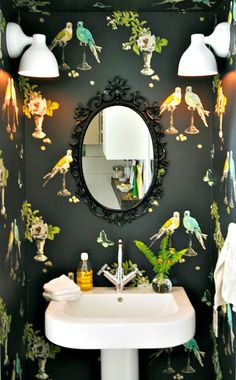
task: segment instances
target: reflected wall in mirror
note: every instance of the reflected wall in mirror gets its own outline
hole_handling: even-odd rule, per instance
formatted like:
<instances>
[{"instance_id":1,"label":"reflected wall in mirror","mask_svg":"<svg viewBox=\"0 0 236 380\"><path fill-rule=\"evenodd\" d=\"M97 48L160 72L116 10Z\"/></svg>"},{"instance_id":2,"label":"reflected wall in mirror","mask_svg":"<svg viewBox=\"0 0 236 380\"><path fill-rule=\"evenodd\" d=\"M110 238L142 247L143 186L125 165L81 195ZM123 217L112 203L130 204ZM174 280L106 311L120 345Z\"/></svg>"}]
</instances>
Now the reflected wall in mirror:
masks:
<instances>
[{"instance_id":1,"label":"reflected wall in mirror","mask_svg":"<svg viewBox=\"0 0 236 380\"><path fill-rule=\"evenodd\" d=\"M117 77L109 81L104 91L99 93L89 101L87 105L78 104L75 115L76 124L72 136L73 161L71 165L72 174L76 181L76 196L87 203L93 213L119 225L129 222L146 213L155 201L161 197L162 191L162 178L167 169L165 144L160 141L163 135L159 122L159 107L155 102L151 104L137 92L131 93L126 80Z\"/></svg>"}]
</instances>

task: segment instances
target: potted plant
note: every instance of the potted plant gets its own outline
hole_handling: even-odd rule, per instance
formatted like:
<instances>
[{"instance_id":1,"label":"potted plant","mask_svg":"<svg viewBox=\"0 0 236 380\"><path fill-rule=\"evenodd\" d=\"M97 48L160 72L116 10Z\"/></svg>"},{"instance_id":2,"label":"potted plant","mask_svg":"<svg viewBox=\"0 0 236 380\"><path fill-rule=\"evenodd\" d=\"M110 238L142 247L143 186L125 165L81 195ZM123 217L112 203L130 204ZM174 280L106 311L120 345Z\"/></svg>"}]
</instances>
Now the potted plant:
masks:
<instances>
[{"instance_id":1,"label":"potted plant","mask_svg":"<svg viewBox=\"0 0 236 380\"><path fill-rule=\"evenodd\" d=\"M33 361L38 359L38 364L39 370L35 377L39 379L48 379L48 376L45 371L46 362L48 358L53 359L55 358L56 353L60 352L61 348L53 344L46 341L44 337L40 335L40 330L34 330L33 325L27 322L24 327L23 341L25 345L26 353L26 357Z\"/></svg>"},{"instance_id":2,"label":"potted plant","mask_svg":"<svg viewBox=\"0 0 236 380\"><path fill-rule=\"evenodd\" d=\"M188 249L183 249L178 251L173 247L170 246L170 237L171 235L167 233L161 241L160 246L159 252L156 254L144 243L142 241L136 240L134 242L137 247L146 257L153 266L153 271L157 274L152 281L152 286L155 291L161 293L167 292L171 290L172 286L171 282L168 277L169 276L169 272L172 266L181 260L182 256L186 253Z\"/></svg>"},{"instance_id":3,"label":"potted plant","mask_svg":"<svg viewBox=\"0 0 236 380\"><path fill-rule=\"evenodd\" d=\"M33 259L43 262L48 258L44 254L44 247L46 239L54 240L54 236L60 232L60 228L57 226L53 226L44 222L42 216L39 216L39 210L32 210L31 204L25 200L22 205L21 213L23 222L25 220L25 238L31 242L36 241L37 250L37 254Z\"/></svg>"}]
</instances>

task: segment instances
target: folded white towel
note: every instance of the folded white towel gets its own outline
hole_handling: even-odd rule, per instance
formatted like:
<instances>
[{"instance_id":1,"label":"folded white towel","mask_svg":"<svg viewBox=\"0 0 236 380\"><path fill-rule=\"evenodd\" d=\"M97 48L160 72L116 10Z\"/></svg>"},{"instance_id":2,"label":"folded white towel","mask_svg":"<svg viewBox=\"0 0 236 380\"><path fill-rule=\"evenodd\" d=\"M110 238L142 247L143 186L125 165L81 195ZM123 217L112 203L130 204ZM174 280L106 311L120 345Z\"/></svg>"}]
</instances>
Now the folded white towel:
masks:
<instances>
[{"instance_id":1,"label":"folded white towel","mask_svg":"<svg viewBox=\"0 0 236 380\"><path fill-rule=\"evenodd\" d=\"M233 311L236 311L236 252L236 223L230 223L228 227L228 232L222 249L219 255L218 259L214 273L215 289L214 304L214 316L213 323L216 336L217 336L217 308L224 304L232 304L233 308Z\"/></svg>"},{"instance_id":2,"label":"folded white towel","mask_svg":"<svg viewBox=\"0 0 236 380\"><path fill-rule=\"evenodd\" d=\"M47 292L43 292L43 295L46 301L51 301L51 300L59 302L60 301L72 301L77 300L80 296L80 292L77 292L73 294L69 294L62 296L57 296L52 293Z\"/></svg>"},{"instance_id":3,"label":"folded white towel","mask_svg":"<svg viewBox=\"0 0 236 380\"><path fill-rule=\"evenodd\" d=\"M48 300L52 299L57 300L73 299L77 299L79 297L80 293L80 287L74 283L74 281L70 279L65 275L61 275L61 276L50 281L43 286L44 290L43 296Z\"/></svg>"},{"instance_id":4,"label":"folded white towel","mask_svg":"<svg viewBox=\"0 0 236 380\"><path fill-rule=\"evenodd\" d=\"M56 296L64 296L69 295L73 294L72 295L77 293L80 292L80 288L77 286L78 287L70 290L64 289L52 291L45 291L49 294Z\"/></svg>"},{"instance_id":5,"label":"folded white towel","mask_svg":"<svg viewBox=\"0 0 236 380\"><path fill-rule=\"evenodd\" d=\"M70 279L65 275L64 274L59 277L52 280L45 284L44 285L43 287L45 291L49 292L64 291L64 290L69 291L80 288L76 285L74 281Z\"/></svg>"}]
</instances>

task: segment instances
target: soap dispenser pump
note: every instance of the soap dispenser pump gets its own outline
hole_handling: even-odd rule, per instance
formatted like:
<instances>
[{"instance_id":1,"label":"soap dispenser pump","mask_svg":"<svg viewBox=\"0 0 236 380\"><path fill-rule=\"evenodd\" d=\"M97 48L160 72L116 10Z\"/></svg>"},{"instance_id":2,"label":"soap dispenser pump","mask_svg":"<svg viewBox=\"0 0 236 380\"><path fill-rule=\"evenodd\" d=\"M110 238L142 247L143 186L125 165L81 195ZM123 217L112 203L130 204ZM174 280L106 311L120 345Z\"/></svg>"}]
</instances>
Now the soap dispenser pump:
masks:
<instances>
[{"instance_id":1,"label":"soap dispenser pump","mask_svg":"<svg viewBox=\"0 0 236 380\"><path fill-rule=\"evenodd\" d=\"M79 285L81 290L83 291L87 291L93 288L93 274L92 267L88 259L88 253L86 252L82 252L81 255L81 259L78 265L77 272L77 277L76 275L77 281L76 280L78 286Z\"/></svg>"}]
</instances>

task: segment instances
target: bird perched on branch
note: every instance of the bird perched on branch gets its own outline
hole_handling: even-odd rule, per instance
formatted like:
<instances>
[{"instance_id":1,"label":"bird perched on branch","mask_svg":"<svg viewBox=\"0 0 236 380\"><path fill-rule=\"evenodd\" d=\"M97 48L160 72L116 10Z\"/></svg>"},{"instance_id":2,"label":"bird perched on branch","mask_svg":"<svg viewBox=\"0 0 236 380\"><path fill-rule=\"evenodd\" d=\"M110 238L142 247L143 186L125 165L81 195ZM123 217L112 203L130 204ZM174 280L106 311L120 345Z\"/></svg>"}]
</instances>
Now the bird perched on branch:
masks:
<instances>
[{"instance_id":1,"label":"bird perched on branch","mask_svg":"<svg viewBox=\"0 0 236 380\"><path fill-rule=\"evenodd\" d=\"M210 112L204 109L201 101L199 97L196 93L192 92L192 88L191 86L187 86L186 88L185 97L185 101L188 106L188 109L193 111L197 110L198 114L202 120L205 126L208 127L206 116L209 116Z\"/></svg>"},{"instance_id":2,"label":"bird perched on branch","mask_svg":"<svg viewBox=\"0 0 236 380\"><path fill-rule=\"evenodd\" d=\"M167 110L169 113L170 111L170 120L169 127L163 131L167 134L174 134L178 133L178 131L174 126L174 121L173 114L177 106L180 104L182 96L181 95L181 89L180 87L176 87L175 90L175 92L168 96L162 104L161 103L160 110L160 114Z\"/></svg>"},{"instance_id":3,"label":"bird perched on branch","mask_svg":"<svg viewBox=\"0 0 236 380\"><path fill-rule=\"evenodd\" d=\"M68 42L72 39L73 33L72 24L71 22L67 22L66 25L66 27L59 32L55 37L52 42L50 46L50 50L52 50L58 45L61 47L66 46Z\"/></svg>"},{"instance_id":4,"label":"bird perched on branch","mask_svg":"<svg viewBox=\"0 0 236 380\"><path fill-rule=\"evenodd\" d=\"M43 185L43 187L47 184L49 180L53 178L57 173L64 174L62 175L66 174L69 168L72 161L73 161L72 154L72 150L67 150L67 151L66 155L59 160L49 173L48 173L42 178L46 180L45 181Z\"/></svg>"},{"instance_id":5,"label":"bird perched on branch","mask_svg":"<svg viewBox=\"0 0 236 380\"><path fill-rule=\"evenodd\" d=\"M194 234L204 250L207 248L205 248L204 239L206 240L207 239L207 235L202 233L199 225L196 219L191 216L189 210L186 210L184 213L183 224L186 229L186 232L189 233Z\"/></svg>"},{"instance_id":6,"label":"bird perched on branch","mask_svg":"<svg viewBox=\"0 0 236 380\"><path fill-rule=\"evenodd\" d=\"M99 60L98 52L101 52L102 49L103 48L96 45L93 37L91 33L88 29L84 28L83 23L82 21L78 21L77 25L76 34L77 37L81 44L85 44L86 47L88 45L90 49L98 63L100 63L100 58Z\"/></svg>"},{"instance_id":7,"label":"bird perched on branch","mask_svg":"<svg viewBox=\"0 0 236 380\"><path fill-rule=\"evenodd\" d=\"M56 47L59 46L61 49L61 62L59 65L60 69L63 70L68 70L71 68L70 67L65 61L65 48L70 40L72 39L73 33L72 24L71 22L67 22L66 25L66 27L59 32L53 40L50 46L51 51L52 50Z\"/></svg>"},{"instance_id":8,"label":"bird perched on branch","mask_svg":"<svg viewBox=\"0 0 236 380\"><path fill-rule=\"evenodd\" d=\"M162 104L161 103L160 110L160 114L167 110L168 111L174 111L177 105L179 105L181 102L181 89L180 87L176 87L174 92L166 98Z\"/></svg>"},{"instance_id":9,"label":"bird perched on branch","mask_svg":"<svg viewBox=\"0 0 236 380\"><path fill-rule=\"evenodd\" d=\"M149 239L152 240L150 247L154 244L156 240L157 240L163 235L168 233L172 235L177 228L179 227L180 221L180 216L179 212L175 211L173 214L173 216L166 221L162 226L158 232L159 233L155 234Z\"/></svg>"},{"instance_id":10,"label":"bird perched on branch","mask_svg":"<svg viewBox=\"0 0 236 380\"><path fill-rule=\"evenodd\" d=\"M185 343L184 346L186 350L186 351L193 352L196 358L201 366L204 367L204 365L202 359L205 355L205 352L201 351L200 350L198 345L195 339L193 337L192 339Z\"/></svg>"}]
</instances>

